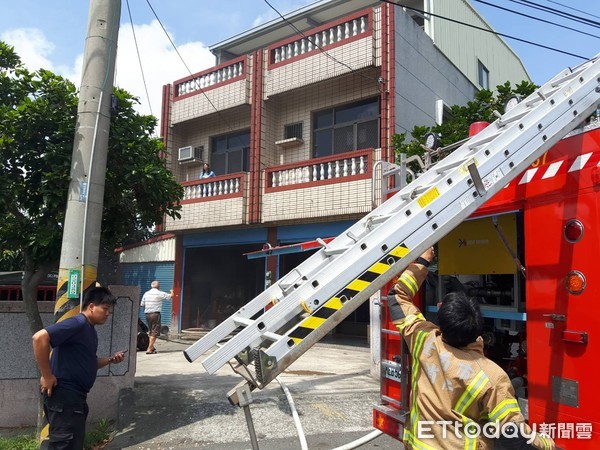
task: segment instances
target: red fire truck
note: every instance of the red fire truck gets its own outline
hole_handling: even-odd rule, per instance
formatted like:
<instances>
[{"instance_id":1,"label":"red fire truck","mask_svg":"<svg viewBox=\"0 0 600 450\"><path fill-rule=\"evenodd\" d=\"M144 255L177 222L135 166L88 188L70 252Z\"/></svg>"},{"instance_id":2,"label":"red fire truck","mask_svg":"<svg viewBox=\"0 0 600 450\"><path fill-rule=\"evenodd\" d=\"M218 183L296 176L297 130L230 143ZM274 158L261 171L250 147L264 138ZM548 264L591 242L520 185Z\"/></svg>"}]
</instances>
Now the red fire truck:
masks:
<instances>
[{"instance_id":1,"label":"red fire truck","mask_svg":"<svg viewBox=\"0 0 600 450\"><path fill-rule=\"evenodd\" d=\"M530 423L553 437L560 448L581 450L600 448L600 411L596 387L596 360L600 355L594 348L600 336L600 318L594 302L600 298L600 291L595 274L598 266L600 214L598 206L600 185L600 123L593 123L571 133L539 158L527 169L437 244L437 269L434 265L416 300L427 318L435 322L438 299L448 292L460 290L479 300L485 321L484 341L487 356L504 368L513 382L521 409ZM381 404L374 408L374 427L401 440L403 429L403 413L408 407L409 397L410 361L406 351L402 351L400 335L389 319L387 307L382 307Z\"/></svg>"}]
</instances>

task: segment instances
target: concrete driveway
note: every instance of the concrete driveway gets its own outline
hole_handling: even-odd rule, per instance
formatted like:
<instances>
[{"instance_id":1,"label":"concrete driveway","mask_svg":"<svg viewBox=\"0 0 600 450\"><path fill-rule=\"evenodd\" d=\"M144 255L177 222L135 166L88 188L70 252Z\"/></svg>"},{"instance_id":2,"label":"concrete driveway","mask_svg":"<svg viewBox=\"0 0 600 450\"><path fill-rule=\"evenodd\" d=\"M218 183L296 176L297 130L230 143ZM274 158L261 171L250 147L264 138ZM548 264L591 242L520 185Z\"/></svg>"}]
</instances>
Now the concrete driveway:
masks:
<instances>
[{"instance_id":1,"label":"concrete driveway","mask_svg":"<svg viewBox=\"0 0 600 450\"><path fill-rule=\"evenodd\" d=\"M199 361L189 364L181 352L194 341L187 343L168 342L160 340L156 343L159 354L147 355L143 352L138 353L136 380L134 390L123 393L120 403L118 431L108 449L182 449L191 448L232 449L252 449L243 409L229 404L226 393L243 379L226 366L213 375L208 375ZM310 449L332 449L357 439L373 431L371 424L372 407L378 400L379 382L369 376L369 350L364 346L356 346L319 343L312 348L279 377L291 393ZM250 407L260 449L300 449L301 445L288 401L279 384L275 380L265 390L253 392L253 402ZM360 448L402 448L400 442L383 434Z\"/></svg>"}]
</instances>

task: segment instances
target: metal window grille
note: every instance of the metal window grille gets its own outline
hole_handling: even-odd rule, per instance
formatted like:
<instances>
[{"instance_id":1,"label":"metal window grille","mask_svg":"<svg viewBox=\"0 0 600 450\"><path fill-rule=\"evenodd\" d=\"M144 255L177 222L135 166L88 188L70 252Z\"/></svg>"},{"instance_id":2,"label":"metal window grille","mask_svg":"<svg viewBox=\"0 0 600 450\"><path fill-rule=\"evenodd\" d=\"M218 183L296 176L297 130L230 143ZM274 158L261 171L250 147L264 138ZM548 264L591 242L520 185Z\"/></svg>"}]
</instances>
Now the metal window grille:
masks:
<instances>
[{"instance_id":1,"label":"metal window grille","mask_svg":"<svg viewBox=\"0 0 600 450\"><path fill-rule=\"evenodd\" d=\"M301 122L297 123L284 125L284 139L288 139L295 138L302 139L303 131L303 124L304 123Z\"/></svg>"}]
</instances>

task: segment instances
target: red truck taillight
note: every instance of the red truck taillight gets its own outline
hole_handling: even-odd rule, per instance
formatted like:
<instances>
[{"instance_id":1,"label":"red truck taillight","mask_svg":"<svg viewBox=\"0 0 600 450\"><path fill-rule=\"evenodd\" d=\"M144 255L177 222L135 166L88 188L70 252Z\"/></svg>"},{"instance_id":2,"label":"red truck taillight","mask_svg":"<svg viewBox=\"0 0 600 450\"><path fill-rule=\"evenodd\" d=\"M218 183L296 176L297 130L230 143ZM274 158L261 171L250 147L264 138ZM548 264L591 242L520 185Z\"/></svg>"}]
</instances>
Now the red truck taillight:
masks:
<instances>
[{"instance_id":1,"label":"red truck taillight","mask_svg":"<svg viewBox=\"0 0 600 450\"><path fill-rule=\"evenodd\" d=\"M402 439L403 425L399 418L394 417L397 413L390 409L388 414L386 413L387 407L379 406L373 410L373 424L374 428L378 429L390 436L400 440Z\"/></svg>"}]
</instances>

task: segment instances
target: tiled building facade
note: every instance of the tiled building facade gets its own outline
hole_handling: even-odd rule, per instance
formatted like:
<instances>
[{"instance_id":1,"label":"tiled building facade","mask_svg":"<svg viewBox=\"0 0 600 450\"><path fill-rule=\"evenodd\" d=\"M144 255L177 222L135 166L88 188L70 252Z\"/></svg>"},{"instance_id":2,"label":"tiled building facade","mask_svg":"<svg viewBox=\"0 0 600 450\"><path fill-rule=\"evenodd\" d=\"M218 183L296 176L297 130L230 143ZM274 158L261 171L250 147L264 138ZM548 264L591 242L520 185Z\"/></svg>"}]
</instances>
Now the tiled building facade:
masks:
<instances>
[{"instance_id":1,"label":"tiled building facade","mask_svg":"<svg viewBox=\"0 0 600 450\"><path fill-rule=\"evenodd\" d=\"M377 161L395 161L391 143L393 134L412 130L415 125L431 125L442 120L444 110L455 104L466 104L480 88L529 78L518 59L500 38L488 34L458 50L452 47L452 60L443 50L445 44L434 41L437 19L414 10L432 11L441 0L422 0L406 2L413 9L371 0L325 0L211 47L218 64L205 71L181 79L163 87L162 135L169 151L171 168L185 189L181 220L167 220L165 230L176 235L174 282L173 322L181 329L212 326L249 301L271 280L280 278L308 255L286 254L251 260L244 255L261 249L267 243L273 247L337 235L380 203L380 170ZM453 4L457 15L480 26L483 21L466 0L442 0ZM368 310L357 311L342 331L362 334L368 321ZM203 162L210 163L217 177L199 180ZM448 24L439 21L439 36L451 34ZM467 32L457 25L453 29L457 35ZM495 72L486 71L488 67L502 67Z\"/></svg>"}]
</instances>

